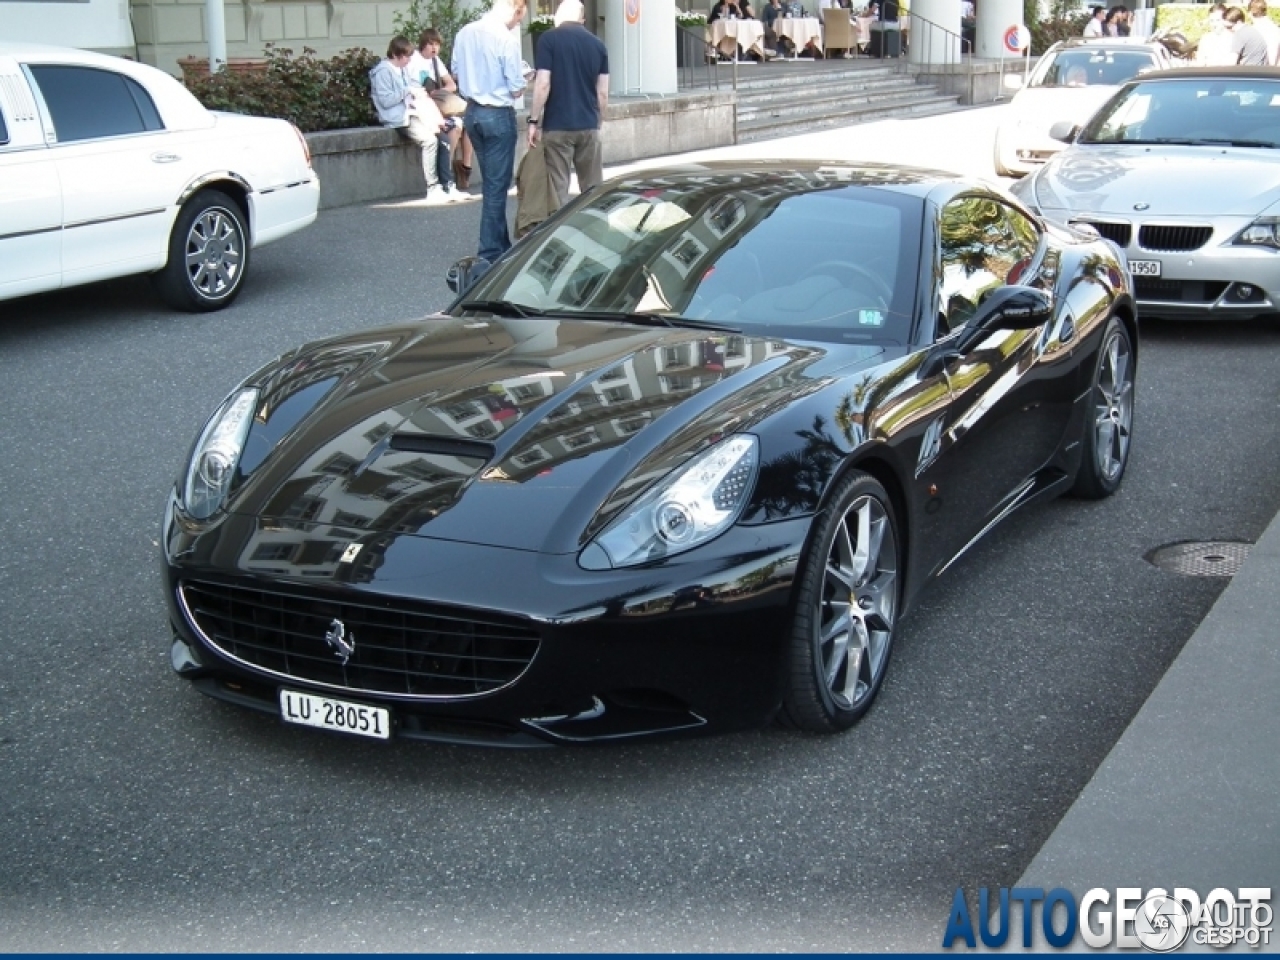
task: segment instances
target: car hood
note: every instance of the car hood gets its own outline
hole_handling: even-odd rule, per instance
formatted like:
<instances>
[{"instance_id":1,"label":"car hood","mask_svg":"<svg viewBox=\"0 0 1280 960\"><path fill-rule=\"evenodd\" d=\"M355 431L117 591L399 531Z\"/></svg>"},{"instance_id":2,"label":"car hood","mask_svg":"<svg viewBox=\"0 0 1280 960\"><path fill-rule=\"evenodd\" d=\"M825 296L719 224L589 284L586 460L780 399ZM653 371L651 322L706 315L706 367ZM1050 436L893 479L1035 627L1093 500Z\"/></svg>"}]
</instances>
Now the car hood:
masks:
<instances>
[{"instance_id":1,"label":"car hood","mask_svg":"<svg viewBox=\"0 0 1280 960\"><path fill-rule=\"evenodd\" d=\"M1107 85L1078 87L1045 87L1025 88L1016 94L1009 108L1014 120L1021 125L1033 125L1047 130L1053 123L1060 121L1070 121L1079 125L1089 119L1116 91L1118 87Z\"/></svg>"},{"instance_id":2,"label":"car hood","mask_svg":"<svg viewBox=\"0 0 1280 960\"><path fill-rule=\"evenodd\" d=\"M1034 181L1034 201L1043 212L1093 213L1132 217L1136 210L1145 218L1163 216L1188 217L1255 216L1280 198L1280 154L1270 150L1225 147L1077 145L1064 150L1046 164Z\"/></svg>"},{"instance_id":3,"label":"car hood","mask_svg":"<svg viewBox=\"0 0 1280 960\"><path fill-rule=\"evenodd\" d=\"M549 552L571 552L602 509L618 509L651 482L721 435L750 429L793 398L826 383L829 371L852 363L871 364L884 352L882 347L792 343L692 330L593 322L432 317L421 322L313 344L279 360L250 379L262 392L227 510L276 526L329 530L338 541L381 531Z\"/></svg>"}]
</instances>

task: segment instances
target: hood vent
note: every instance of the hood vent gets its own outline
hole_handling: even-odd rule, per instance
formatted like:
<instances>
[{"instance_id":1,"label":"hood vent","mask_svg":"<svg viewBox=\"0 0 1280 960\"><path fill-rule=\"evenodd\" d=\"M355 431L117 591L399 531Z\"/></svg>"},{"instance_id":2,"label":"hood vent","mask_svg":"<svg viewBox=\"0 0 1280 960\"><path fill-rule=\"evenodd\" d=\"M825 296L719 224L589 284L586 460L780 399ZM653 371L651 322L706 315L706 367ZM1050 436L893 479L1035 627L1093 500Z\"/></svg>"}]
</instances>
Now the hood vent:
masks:
<instances>
[{"instance_id":1,"label":"hood vent","mask_svg":"<svg viewBox=\"0 0 1280 960\"><path fill-rule=\"evenodd\" d=\"M397 433L391 436L389 448L397 451L450 456L488 461L495 456L495 446L490 442L454 437L447 437L408 433Z\"/></svg>"}]
</instances>

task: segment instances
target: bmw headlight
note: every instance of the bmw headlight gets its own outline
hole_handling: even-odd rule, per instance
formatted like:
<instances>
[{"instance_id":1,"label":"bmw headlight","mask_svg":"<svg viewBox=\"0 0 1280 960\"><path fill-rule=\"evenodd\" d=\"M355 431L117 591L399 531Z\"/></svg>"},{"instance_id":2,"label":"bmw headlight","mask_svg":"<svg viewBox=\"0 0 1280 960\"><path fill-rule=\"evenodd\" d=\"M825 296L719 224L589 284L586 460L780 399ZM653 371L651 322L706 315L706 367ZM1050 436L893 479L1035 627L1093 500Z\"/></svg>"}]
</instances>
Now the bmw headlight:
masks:
<instances>
[{"instance_id":1,"label":"bmw headlight","mask_svg":"<svg viewBox=\"0 0 1280 960\"><path fill-rule=\"evenodd\" d=\"M624 567L668 557L696 547L719 535L735 521L751 490L758 464L758 440L750 434L736 434L705 450L646 492L609 524L581 554L581 565L590 570Z\"/></svg>"},{"instance_id":2,"label":"bmw headlight","mask_svg":"<svg viewBox=\"0 0 1280 960\"><path fill-rule=\"evenodd\" d=\"M1261 246L1273 249L1280 250L1280 218L1268 217L1258 219L1244 230L1232 241L1234 245Z\"/></svg>"},{"instance_id":3,"label":"bmw headlight","mask_svg":"<svg viewBox=\"0 0 1280 960\"><path fill-rule=\"evenodd\" d=\"M182 490L182 502L185 512L196 520L207 520L220 508L230 490L257 404L259 393L257 389L242 389L231 395L208 422L193 449Z\"/></svg>"}]
</instances>

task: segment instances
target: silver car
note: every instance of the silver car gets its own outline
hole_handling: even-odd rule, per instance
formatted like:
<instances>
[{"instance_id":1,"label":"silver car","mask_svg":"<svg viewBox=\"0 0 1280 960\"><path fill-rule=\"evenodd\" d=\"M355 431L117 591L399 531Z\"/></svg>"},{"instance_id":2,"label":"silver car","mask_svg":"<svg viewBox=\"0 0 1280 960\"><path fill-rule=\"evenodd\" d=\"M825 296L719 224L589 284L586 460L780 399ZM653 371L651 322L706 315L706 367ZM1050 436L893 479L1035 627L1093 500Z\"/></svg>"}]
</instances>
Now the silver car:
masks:
<instances>
[{"instance_id":1,"label":"silver car","mask_svg":"<svg viewBox=\"0 0 1280 960\"><path fill-rule=\"evenodd\" d=\"M1229 67L1173 70L1132 81L1078 132L1068 124L1055 125L1054 136L1072 143L1037 172L1014 186L1014 194L1049 219L1091 226L1126 253L1139 307L1144 316L1199 318L1247 318L1280 312L1280 69Z\"/></svg>"}]
</instances>

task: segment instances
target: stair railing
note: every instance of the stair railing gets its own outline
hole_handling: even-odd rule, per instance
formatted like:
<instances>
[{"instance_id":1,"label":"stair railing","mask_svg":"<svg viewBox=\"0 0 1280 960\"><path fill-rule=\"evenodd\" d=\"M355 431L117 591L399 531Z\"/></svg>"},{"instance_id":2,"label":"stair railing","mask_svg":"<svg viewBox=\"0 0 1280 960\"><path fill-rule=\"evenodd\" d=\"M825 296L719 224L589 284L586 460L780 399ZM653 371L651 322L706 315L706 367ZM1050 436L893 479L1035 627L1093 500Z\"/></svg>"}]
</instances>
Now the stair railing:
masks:
<instances>
[{"instance_id":1,"label":"stair railing","mask_svg":"<svg viewBox=\"0 0 1280 960\"><path fill-rule=\"evenodd\" d=\"M950 30L911 11L903 15L908 24L908 29L901 31L902 40L909 63L919 66L941 66L946 68L945 72L957 72L957 68L967 67L966 71L971 87L973 73L972 42L961 34ZM882 36L880 51L883 58L886 45Z\"/></svg>"},{"instance_id":2,"label":"stair railing","mask_svg":"<svg viewBox=\"0 0 1280 960\"><path fill-rule=\"evenodd\" d=\"M677 39L679 59L680 85L686 87L705 86L712 89L719 89L719 75L716 68L717 53L706 40L706 30L704 25L692 26L677 23ZM699 70L703 79L703 84L698 84ZM735 90L737 77L735 68L733 80Z\"/></svg>"}]
</instances>

